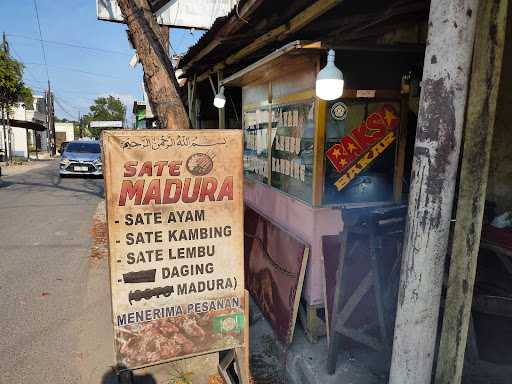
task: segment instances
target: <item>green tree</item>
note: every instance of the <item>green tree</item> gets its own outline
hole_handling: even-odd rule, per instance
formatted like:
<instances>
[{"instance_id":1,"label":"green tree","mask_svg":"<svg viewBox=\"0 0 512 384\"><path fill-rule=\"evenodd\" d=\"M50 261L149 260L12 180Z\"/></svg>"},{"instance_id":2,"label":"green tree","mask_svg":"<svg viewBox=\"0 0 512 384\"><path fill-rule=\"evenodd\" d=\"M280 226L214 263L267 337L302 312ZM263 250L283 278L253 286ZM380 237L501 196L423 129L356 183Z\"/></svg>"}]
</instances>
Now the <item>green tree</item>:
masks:
<instances>
[{"instance_id":1,"label":"green tree","mask_svg":"<svg viewBox=\"0 0 512 384\"><path fill-rule=\"evenodd\" d=\"M6 129L12 107L18 102L22 102L30 109L32 108L33 100L32 94L30 89L26 87L22 80L23 76L23 64L10 57L8 46L4 37L4 41L0 46L0 98L1 118L3 127L4 151L6 157L8 153L8 141Z\"/></svg>"},{"instance_id":2,"label":"green tree","mask_svg":"<svg viewBox=\"0 0 512 384\"><path fill-rule=\"evenodd\" d=\"M81 122L81 125L89 130L90 136L99 137L103 128L89 128L90 121L125 121L126 109L120 99L112 96L106 97L98 97L90 107L90 112L84 115Z\"/></svg>"}]
</instances>

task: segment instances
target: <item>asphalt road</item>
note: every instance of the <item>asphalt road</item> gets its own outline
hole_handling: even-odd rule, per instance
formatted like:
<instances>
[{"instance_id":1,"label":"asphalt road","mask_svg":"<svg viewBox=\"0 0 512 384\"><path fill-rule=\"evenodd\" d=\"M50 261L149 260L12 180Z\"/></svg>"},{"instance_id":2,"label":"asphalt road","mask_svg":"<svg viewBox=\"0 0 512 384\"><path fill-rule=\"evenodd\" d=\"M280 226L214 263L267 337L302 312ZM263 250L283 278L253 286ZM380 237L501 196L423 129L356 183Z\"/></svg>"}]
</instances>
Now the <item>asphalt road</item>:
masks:
<instances>
[{"instance_id":1,"label":"asphalt road","mask_svg":"<svg viewBox=\"0 0 512 384\"><path fill-rule=\"evenodd\" d=\"M103 196L103 179L73 178L60 179L57 172L57 163L53 160L47 166L24 173L2 178L0 185L0 293L2 306L0 310L0 383L18 384L45 383L59 384L80 383L80 368L83 364L83 349L80 344L84 331L84 315L90 319L95 309L84 307L84 296L91 266L90 256L91 238L90 233L92 216ZM107 302L104 291L100 312L103 318Z\"/></svg>"}]
</instances>

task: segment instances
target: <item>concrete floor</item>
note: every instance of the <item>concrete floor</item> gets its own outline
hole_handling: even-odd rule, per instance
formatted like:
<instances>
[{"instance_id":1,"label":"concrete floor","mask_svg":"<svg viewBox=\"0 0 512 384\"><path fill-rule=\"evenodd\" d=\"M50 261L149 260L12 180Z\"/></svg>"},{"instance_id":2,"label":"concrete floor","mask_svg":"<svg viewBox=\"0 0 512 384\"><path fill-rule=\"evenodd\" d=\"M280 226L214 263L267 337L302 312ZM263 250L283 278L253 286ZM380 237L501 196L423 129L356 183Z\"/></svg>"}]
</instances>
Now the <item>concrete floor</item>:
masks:
<instances>
[{"instance_id":1,"label":"concrete floor","mask_svg":"<svg viewBox=\"0 0 512 384\"><path fill-rule=\"evenodd\" d=\"M19 384L35 383L70 384L113 384L118 382L111 368L114 362L103 193L102 179L79 178L59 179L57 172L57 161L51 161L41 167L28 168L0 179L0 291L3 307L0 313L0 383ZM328 376L325 368L327 349L325 337L314 344L308 343L299 324L296 326L293 343L286 352L276 341L270 326L252 302L250 332L251 368L256 384L284 383L301 384L378 384L388 382L382 356L352 344L350 350L339 354L335 376ZM193 384L207 384L208 374L216 371L217 355L199 357L192 361L164 364L135 372L135 384L169 383L170 375L177 370L188 371L191 366L203 368L203 372L197 372ZM479 362L465 384L512 384L512 372L510 367L501 367Z\"/></svg>"},{"instance_id":2,"label":"concrete floor","mask_svg":"<svg viewBox=\"0 0 512 384\"><path fill-rule=\"evenodd\" d=\"M103 182L99 179L59 179L57 171L57 161L50 161L43 167L10 176L3 176L0 188L0 292L2 299L2 310L0 314L0 382L12 384L41 383L79 383L79 371L82 356L79 349L79 331L83 326L84 310L95 310L83 307L84 293L89 273L90 219L103 195Z\"/></svg>"}]
</instances>

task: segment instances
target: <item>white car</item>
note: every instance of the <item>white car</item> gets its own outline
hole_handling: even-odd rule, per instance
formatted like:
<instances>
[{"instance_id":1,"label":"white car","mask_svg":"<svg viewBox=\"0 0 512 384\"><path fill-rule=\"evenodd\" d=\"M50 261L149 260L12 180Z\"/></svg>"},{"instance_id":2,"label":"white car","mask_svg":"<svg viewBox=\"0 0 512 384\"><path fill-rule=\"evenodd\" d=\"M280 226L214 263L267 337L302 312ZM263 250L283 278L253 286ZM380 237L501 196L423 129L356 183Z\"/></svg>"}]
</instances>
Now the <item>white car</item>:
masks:
<instances>
[{"instance_id":1,"label":"white car","mask_svg":"<svg viewBox=\"0 0 512 384\"><path fill-rule=\"evenodd\" d=\"M64 151L61 155L59 167L59 172L61 176L70 175L92 175L101 176L103 172L100 141L71 141L66 146Z\"/></svg>"}]
</instances>

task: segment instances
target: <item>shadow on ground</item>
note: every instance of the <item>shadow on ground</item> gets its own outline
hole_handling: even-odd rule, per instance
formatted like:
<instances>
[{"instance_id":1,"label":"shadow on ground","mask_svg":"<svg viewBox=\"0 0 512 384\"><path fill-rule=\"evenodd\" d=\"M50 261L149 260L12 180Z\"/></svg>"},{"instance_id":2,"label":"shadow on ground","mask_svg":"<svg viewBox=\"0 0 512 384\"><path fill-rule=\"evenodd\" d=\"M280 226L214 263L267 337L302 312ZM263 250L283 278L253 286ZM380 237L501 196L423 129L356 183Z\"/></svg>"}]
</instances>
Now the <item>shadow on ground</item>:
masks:
<instances>
[{"instance_id":1,"label":"shadow on ground","mask_svg":"<svg viewBox=\"0 0 512 384\"><path fill-rule=\"evenodd\" d=\"M24 187L24 190L37 189L68 191L83 194L88 194L99 197L103 197L104 193L104 186L102 180L102 176L84 175L68 175L64 178L58 175L57 170L46 167L35 172L31 171L21 174L3 177L0 178L0 188L10 187L11 188ZM74 179L81 182L78 185L68 179Z\"/></svg>"},{"instance_id":2,"label":"shadow on ground","mask_svg":"<svg viewBox=\"0 0 512 384\"><path fill-rule=\"evenodd\" d=\"M102 379L101 384L157 384L157 383L153 376L149 374L139 375L132 374L131 377L126 374L118 377L115 372L112 371L105 373Z\"/></svg>"}]
</instances>

